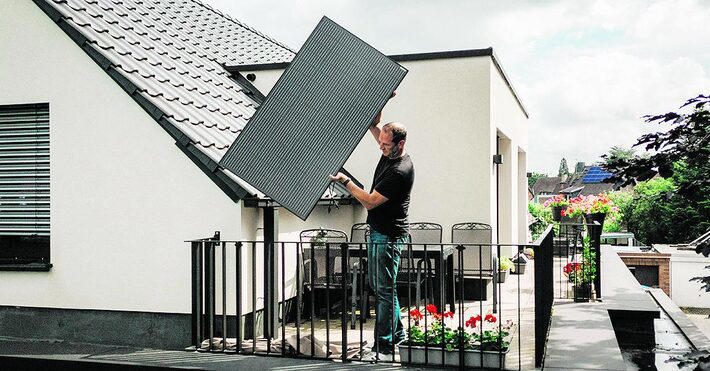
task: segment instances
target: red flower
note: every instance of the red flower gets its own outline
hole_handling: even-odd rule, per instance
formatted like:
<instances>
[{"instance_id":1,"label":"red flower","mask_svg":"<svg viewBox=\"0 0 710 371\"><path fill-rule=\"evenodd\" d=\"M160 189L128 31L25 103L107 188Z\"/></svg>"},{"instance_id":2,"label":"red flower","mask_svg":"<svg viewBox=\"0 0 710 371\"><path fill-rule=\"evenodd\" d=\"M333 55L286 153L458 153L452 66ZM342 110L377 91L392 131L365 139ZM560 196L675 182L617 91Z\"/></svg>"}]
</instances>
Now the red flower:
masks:
<instances>
[{"instance_id":1,"label":"red flower","mask_svg":"<svg viewBox=\"0 0 710 371\"><path fill-rule=\"evenodd\" d=\"M567 210L563 209L561 211L561 216L565 216L566 215L566 211Z\"/></svg>"},{"instance_id":2,"label":"red flower","mask_svg":"<svg viewBox=\"0 0 710 371\"><path fill-rule=\"evenodd\" d=\"M417 321L423 318L423 316L419 310L418 309L414 309L409 312L410 316L416 321Z\"/></svg>"},{"instance_id":3,"label":"red flower","mask_svg":"<svg viewBox=\"0 0 710 371\"><path fill-rule=\"evenodd\" d=\"M569 263L564 267L563 268L563 272L566 273L570 273L574 271L579 271L583 268L582 267L580 263Z\"/></svg>"},{"instance_id":4,"label":"red flower","mask_svg":"<svg viewBox=\"0 0 710 371\"><path fill-rule=\"evenodd\" d=\"M496 322L496 318L495 316L491 314L487 314L485 317L485 321L492 323L494 323Z\"/></svg>"},{"instance_id":5,"label":"red flower","mask_svg":"<svg viewBox=\"0 0 710 371\"><path fill-rule=\"evenodd\" d=\"M436 306L432 304L428 304L426 307L426 311L431 314L436 314L438 311Z\"/></svg>"},{"instance_id":6,"label":"red flower","mask_svg":"<svg viewBox=\"0 0 710 371\"><path fill-rule=\"evenodd\" d=\"M449 312L445 312L443 315L444 318L448 317L452 318L454 317L454 313L450 311Z\"/></svg>"},{"instance_id":7,"label":"red flower","mask_svg":"<svg viewBox=\"0 0 710 371\"><path fill-rule=\"evenodd\" d=\"M475 316L473 316L469 318L470 319L465 322L466 327L470 327L474 328L476 327L476 323L481 320L481 316L479 315Z\"/></svg>"}]
</instances>

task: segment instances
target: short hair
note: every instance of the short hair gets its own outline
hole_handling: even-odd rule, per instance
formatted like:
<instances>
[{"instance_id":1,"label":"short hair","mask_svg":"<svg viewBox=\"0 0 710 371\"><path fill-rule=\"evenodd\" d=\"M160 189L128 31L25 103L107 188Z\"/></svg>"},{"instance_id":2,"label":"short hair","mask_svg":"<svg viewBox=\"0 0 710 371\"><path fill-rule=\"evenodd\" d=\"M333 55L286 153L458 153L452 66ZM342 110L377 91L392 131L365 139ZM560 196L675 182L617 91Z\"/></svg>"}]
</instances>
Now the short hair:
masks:
<instances>
[{"instance_id":1,"label":"short hair","mask_svg":"<svg viewBox=\"0 0 710 371\"><path fill-rule=\"evenodd\" d=\"M407 131L405 126L397 122L392 122L385 124L381 129L392 134L392 140L395 145L401 141L406 139L407 135Z\"/></svg>"}]
</instances>

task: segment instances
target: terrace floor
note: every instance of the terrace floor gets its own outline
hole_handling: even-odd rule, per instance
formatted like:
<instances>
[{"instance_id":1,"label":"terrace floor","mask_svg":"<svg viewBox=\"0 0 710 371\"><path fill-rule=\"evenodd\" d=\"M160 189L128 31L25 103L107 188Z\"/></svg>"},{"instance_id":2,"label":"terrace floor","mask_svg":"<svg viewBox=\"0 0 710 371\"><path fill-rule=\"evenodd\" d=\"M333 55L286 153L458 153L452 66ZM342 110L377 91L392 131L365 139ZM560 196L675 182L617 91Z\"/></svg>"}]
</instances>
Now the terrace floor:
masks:
<instances>
[{"instance_id":1,"label":"terrace floor","mask_svg":"<svg viewBox=\"0 0 710 371\"><path fill-rule=\"evenodd\" d=\"M534 369L535 348L534 311L534 268L531 260L524 275L509 275L506 281L500 285L501 294L499 307L496 316L501 323L511 320L515 324L508 339L510 343L510 350L506 359L506 365L508 369ZM374 339L373 335L375 323L374 308L371 312L371 317L361 324L358 316L355 329L351 330L348 322L348 344L352 345L359 349L358 344L363 344L362 350L367 351L371 349ZM340 343L342 336L340 315L338 314L327 323L324 319L313 320L313 332L316 339L325 343L329 331L330 341ZM464 320L476 315L493 313L493 301L491 297L485 301L464 301ZM409 320L408 312L416 307L403 306L401 310L402 320L406 332L409 323L414 327L414 322ZM311 323L309 319L300 324L300 336L307 341L311 331ZM286 338L294 339L298 333L294 322L285 325ZM452 318L448 318L444 321L449 327L456 328L459 319L458 313ZM379 360L383 362L400 362L400 356L397 350L393 357ZM302 342L302 353L305 346L310 352L310 342ZM350 359L359 359L358 349ZM419 310L425 312L424 307L420 305ZM281 333L281 327L277 332Z\"/></svg>"}]
</instances>

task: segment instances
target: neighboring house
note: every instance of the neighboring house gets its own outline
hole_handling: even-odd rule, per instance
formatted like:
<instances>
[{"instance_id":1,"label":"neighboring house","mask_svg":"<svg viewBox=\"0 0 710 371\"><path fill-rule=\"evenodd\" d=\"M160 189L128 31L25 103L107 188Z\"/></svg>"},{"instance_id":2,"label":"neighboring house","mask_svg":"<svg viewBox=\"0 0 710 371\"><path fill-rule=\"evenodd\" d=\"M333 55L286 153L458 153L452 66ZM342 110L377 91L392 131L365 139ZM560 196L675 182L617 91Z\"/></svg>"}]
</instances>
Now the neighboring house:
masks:
<instances>
[{"instance_id":1,"label":"neighboring house","mask_svg":"<svg viewBox=\"0 0 710 371\"><path fill-rule=\"evenodd\" d=\"M619 184L613 183L606 183L603 181L612 175L605 171L598 165L590 166L576 166L584 170L559 177L545 177L539 178L533 186L533 192L535 196L535 201L541 203L555 195L564 195L568 198L573 198L578 196L595 195L607 192L616 191L621 188Z\"/></svg>"},{"instance_id":2,"label":"neighboring house","mask_svg":"<svg viewBox=\"0 0 710 371\"><path fill-rule=\"evenodd\" d=\"M263 227L277 204L217 164L296 52L282 44L194 0L99 2L39 0L0 2L0 51L0 123L6 146L0 148L0 168L7 169L0 181L0 281L0 335L61 338L161 347L179 347L189 342L190 284L190 249L185 240L208 237L218 229L222 239L264 239ZM392 56L411 71L384 112L385 120L398 120L409 126L408 149L415 163L416 181L412 196L411 220L441 223L446 243L453 223L469 221L491 223L500 243L527 242L526 199L527 114L491 49L468 51ZM350 231L351 224L364 221L366 211L339 187L334 187L305 222L285 210L276 209L274 234L279 240L296 241L302 229L324 227ZM380 152L368 133L345 167L368 188ZM295 265L294 248L284 257L288 267ZM493 164L494 154L502 153L502 164ZM229 297L228 311L234 311L233 297ZM251 283L239 279L247 292ZM250 303L244 303L244 313L252 310Z\"/></svg>"},{"instance_id":3,"label":"neighboring house","mask_svg":"<svg viewBox=\"0 0 710 371\"><path fill-rule=\"evenodd\" d=\"M653 245L654 250L665 254L670 255L670 266L671 298L679 307L698 308L710 308L710 293L704 289L702 283L696 280L690 281L695 277L707 277L710 273L710 269L706 268L710 265L710 257L706 257L696 252L694 247L669 245Z\"/></svg>"}]
</instances>

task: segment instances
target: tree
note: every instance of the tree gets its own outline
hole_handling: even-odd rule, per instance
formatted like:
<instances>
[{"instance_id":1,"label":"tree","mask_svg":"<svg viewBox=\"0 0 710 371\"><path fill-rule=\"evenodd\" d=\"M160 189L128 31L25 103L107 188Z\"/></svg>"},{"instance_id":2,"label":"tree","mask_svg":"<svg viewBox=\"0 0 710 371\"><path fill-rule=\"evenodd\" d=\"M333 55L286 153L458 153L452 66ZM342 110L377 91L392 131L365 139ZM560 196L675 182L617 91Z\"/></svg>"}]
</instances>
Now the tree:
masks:
<instances>
[{"instance_id":1,"label":"tree","mask_svg":"<svg viewBox=\"0 0 710 371\"><path fill-rule=\"evenodd\" d=\"M617 145L611 147L605 158L605 164L610 164L617 160L624 160L628 161L634 158L636 150L633 148L625 148L621 146L615 146Z\"/></svg>"},{"instance_id":2,"label":"tree","mask_svg":"<svg viewBox=\"0 0 710 371\"><path fill-rule=\"evenodd\" d=\"M569 175L569 171L566 159L565 158L561 158L563 159L561 160L558 172L558 176Z\"/></svg>"},{"instance_id":3,"label":"tree","mask_svg":"<svg viewBox=\"0 0 710 371\"><path fill-rule=\"evenodd\" d=\"M657 217L667 219L672 225L664 229L665 234L671 232L682 235L685 240L692 239L710 228L710 109L710 96L700 95L685 102L679 109L691 112L680 113L672 112L644 117L647 123L669 123L672 127L668 131L651 133L640 137L634 147L645 146L646 151L654 151L648 156L634 157L629 159L603 157L606 161L604 167L615 175L606 180L612 182L621 181L625 185L648 180L657 175L667 179L671 178L676 191L665 191L657 192L655 201L644 218L653 219L653 212ZM697 365L696 369L702 369L710 363L710 352L692 353L683 355L683 361ZM691 281L698 281L706 291L710 293L710 276L692 278ZM708 256L710 252L710 244L706 242L696 246L696 252ZM690 223L678 223L686 221L689 214L694 214L695 220ZM665 185L655 184L661 187Z\"/></svg>"},{"instance_id":4,"label":"tree","mask_svg":"<svg viewBox=\"0 0 710 371\"><path fill-rule=\"evenodd\" d=\"M651 156L626 158L601 155L605 162L604 167L615 175L607 180L611 182L622 181L626 185L650 179L657 174L665 178L671 177L674 172L673 164L680 161L684 162L689 169L697 169L699 176L686 179L682 184L678 184L678 193L684 195L693 195L710 186L710 133L710 112L706 107L710 102L710 96L700 95L689 100L679 108L695 108L689 113L682 113L670 112L665 114L644 116L646 123L670 123L673 127L666 132L656 132L641 136L633 147L644 146L647 151L651 150L655 152ZM702 197L709 197L706 193Z\"/></svg>"},{"instance_id":5,"label":"tree","mask_svg":"<svg viewBox=\"0 0 710 371\"><path fill-rule=\"evenodd\" d=\"M649 233L648 237L665 235L664 239L675 237L690 241L710 228L710 110L710 96L701 95L689 100L680 107L681 113L671 112L659 115L644 116L646 123L668 123L672 125L668 131L651 133L640 137L634 147L645 146L645 151L653 151L647 156L628 157L603 155L605 162L604 167L615 175L606 180L612 182L620 182L625 185L648 180L657 175L672 180L674 190L666 190L662 192L640 192L640 202L647 202L649 212L663 218L654 220L654 216L640 212L636 213L639 221L649 226L655 222L661 223L663 219L669 219L671 230ZM707 253L710 248L706 245L700 245L697 252ZM684 215L693 216L696 222L690 223L679 223L690 218ZM646 243L663 242L650 239ZM652 220L641 220L645 218Z\"/></svg>"},{"instance_id":6,"label":"tree","mask_svg":"<svg viewBox=\"0 0 710 371\"><path fill-rule=\"evenodd\" d=\"M532 172L528 177L528 185L531 189L537 181L538 179L547 177L547 175L542 173Z\"/></svg>"}]
</instances>

